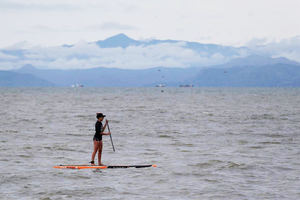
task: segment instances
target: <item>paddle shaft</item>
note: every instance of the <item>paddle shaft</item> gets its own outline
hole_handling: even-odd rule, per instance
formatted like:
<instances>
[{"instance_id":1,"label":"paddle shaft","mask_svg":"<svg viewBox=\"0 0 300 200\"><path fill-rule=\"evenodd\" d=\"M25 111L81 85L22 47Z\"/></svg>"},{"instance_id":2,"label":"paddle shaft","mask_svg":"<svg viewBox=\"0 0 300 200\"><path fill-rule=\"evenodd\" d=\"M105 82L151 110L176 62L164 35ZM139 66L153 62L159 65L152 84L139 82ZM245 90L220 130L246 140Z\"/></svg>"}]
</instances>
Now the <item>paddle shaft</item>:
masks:
<instances>
[{"instance_id":1,"label":"paddle shaft","mask_svg":"<svg viewBox=\"0 0 300 200\"><path fill-rule=\"evenodd\" d=\"M112 138L111 134L110 134L110 138L113 150L115 153L115 150ZM110 132L109 124L107 122L107 126L109 131Z\"/></svg>"}]
</instances>

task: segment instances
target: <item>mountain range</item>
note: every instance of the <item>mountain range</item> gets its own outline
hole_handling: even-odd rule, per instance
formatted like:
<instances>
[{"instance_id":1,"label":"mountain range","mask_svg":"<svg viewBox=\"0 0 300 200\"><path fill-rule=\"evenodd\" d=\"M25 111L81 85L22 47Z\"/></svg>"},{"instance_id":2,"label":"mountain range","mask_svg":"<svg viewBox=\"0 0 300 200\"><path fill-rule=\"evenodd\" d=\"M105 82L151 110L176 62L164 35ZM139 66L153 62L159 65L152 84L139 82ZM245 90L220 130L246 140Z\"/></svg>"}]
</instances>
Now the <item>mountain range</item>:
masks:
<instances>
[{"instance_id":1,"label":"mountain range","mask_svg":"<svg viewBox=\"0 0 300 200\"><path fill-rule=\"evenodd\" d=\"M124 69L108 67L97 67L85 69L46 69L41 66L37 66L32 64L26 64L16 69L0 71L0 86L9 87L17 87L21 86L26 87L68 87L74 84L81 84L88 87L152 87L161 84L169 86L189 85L211 87L300 87L300 64L283 57L274 58L264 55L259 55L244 47L237 48L212 44L204 44L193 42L184 42L184 47L199 54L213 55L217 54L230 59L220 64L210 65L204 66L195 62L187 67L170 67L160 66L143 69ZM108 39L94 42L100 49L112 49L119 48L124 49L138 46L145 47L160 44L169 44L183 42L174 40L154 40L144 41L134 40L123 34L119 34ZM20 60L26 57L25 55L28 50L17 49L11 50L2 49L1 52L11 56L16 56ZM64 51L74 46L72 45L63 45ZM241 56L240 52L247 52L246 56ZM83 54L76 57L84 57Z\"/></svg>"}]
</instances>

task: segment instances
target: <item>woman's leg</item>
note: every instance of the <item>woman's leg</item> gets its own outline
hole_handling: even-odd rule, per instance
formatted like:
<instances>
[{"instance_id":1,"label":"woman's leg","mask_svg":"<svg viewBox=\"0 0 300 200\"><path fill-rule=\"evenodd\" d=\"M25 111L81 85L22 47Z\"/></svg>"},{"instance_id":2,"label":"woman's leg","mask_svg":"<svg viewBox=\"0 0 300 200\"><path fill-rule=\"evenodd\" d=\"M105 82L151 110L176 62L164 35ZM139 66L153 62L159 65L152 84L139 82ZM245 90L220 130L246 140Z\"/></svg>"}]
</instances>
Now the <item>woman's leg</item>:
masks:
<instances>
[{"instance_id":1,"label":"woman's leg","mask_svg":"<svg viewBox=\"0 0 300 200\"><path fill-rule=\"evenodd\" d=\"M98 146L98 165L103 165L101 161L102 151L103 144L102 141L103 140L99 141Z\"/></svg>"},{"instance_id":2,"label":"woman's leg","mask_svg":"<svg viewBox=\"0 0 300 200\"><path fill-rule=\"evenodd\" d=\"M91 161L94 161L94 159L99 147L99 143L98 145L99 141L94 140L93 142L94 144L94 149L92 154Z\"/></svg>"}]
</instances>

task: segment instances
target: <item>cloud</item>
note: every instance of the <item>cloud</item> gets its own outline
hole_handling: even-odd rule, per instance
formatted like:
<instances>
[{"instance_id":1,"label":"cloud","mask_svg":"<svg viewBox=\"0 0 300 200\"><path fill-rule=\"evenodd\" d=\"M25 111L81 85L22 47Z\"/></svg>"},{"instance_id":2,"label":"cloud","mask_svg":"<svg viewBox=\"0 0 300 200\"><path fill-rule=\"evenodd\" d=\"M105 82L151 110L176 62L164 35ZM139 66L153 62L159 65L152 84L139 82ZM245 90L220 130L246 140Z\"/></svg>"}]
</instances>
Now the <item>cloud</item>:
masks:
<instances>
[{"instance_id":1,"label":"cloud","mask_svg":"<svg viewBox=\"0 0 300 200\"><path fill-rule=\"evenodd\" d=\"M28 0L24 1L20 0L1 0L0 3L0 10L16 10L23 11L27 10L48 11L58 10L61 11L76 10L80 9L80 6L76 6L76 4L60 3L62 2L56 1L58 2L52 1L48 1Z\"/></svg>"},{"instance_id":2,"label":"cloud","mask_svg":"<svg viewBox=\"0 0 300 200\"><path fill-rule=\"evenodd\" d=\"M30 30L24 31L22 32L27 32L32 33L33 31L37 31L42 33L43 32L52 33L50 34L57 33L57 34L64 33L71 33L73 34L77 32L83 32L87 29L86 28L82 29L80 29L77 27L72 27L67 25L55 26L36 25L35 25L33 26L32 26Z\"/></svg>"},{"instance_id":3,"label":"cloud","mask_svg":"<svg viewBox=\"0 0 300 200\"><path fill-rule=\"evenodd\" d=\"M18 57L11 55L5 53L0 51L0 61L13 61L18 59Z\"/></svg>"},{"instance_id":4,"label":"cloud","mask_svg":"<svg viewBox=\"0 0 300 200\"><path fill-rule=\"evenodd\" d=\"M103 23L99 25L94 25L87 27L87 29L92 30L115 30L119 31L130 30L134 30L138 29L136 27L124 24L122 24L115 22L107 22Z\"/></svg>"},{"instance_id":5,"label":"cloud","mask_svg":"<svg viewBox=\"0 0 300 200\"><path fill-rule=\"evenodd\" d=\"M296 36L291 38L277 41L269 41L266 39L255 39L248 43L248 47L254 52L258 54L261 54L269 56L276 58L277 57L284 57L294 61L300 62L300 36Z\"/></svg>"},{"instance_id":6,"label":"cloud","mask_svg":"<svg viewBox=\"0 0 300 200\"><path fill-rule=\"evenodd\" d=\"M55 69L83 69L99 67L130 69L143 69L161 66L162 67L178 67L182 68L194 66L200 67L225 63L233 57L226 56L218 52L207 54L202 53L204 52L198 52L186 47L186 42L168 43L168 42L150 45L130 46L126 48L116 47L118 48L101 48L95 43L80 42L70 47L61 46L49 47L44 47L36 46L22 51L22 56L16 57L10 57L10 55L3 54L2 57L6 56L7 59L0 59L0 65L4 66L8 69L19 68L26 64L32 64L32 65L40 68ZM14 50L11 46L11 51L15 51Z\"/></svg>"},{"instance_id":7,"label":"cloud","mask_svg":"<svg viewBox=\"0 0 300 200\"><path fill-rule=\"evenodd\" d=\"M122 30L127 30L127 33L137 38L159 38L222 44L239 46L251 38L256 37L281 38L297 34L300 30L299 19L300 14L299 9L300 1L296 0L282 1L275 1L267 0L263 1L255 0L250 1L224 0L203 1L195 0L186 1L158 0L115 0L111 1L105 0L68 0L64 1L58 0L0 0L1 37L0 46L3 47L21 41L26 40L39 45L56 45L66 43L74 43L82 39L89 41L95 41Z\"/></svg>"},{"instance_id":8,"label":"cloud","mask_svg":"<svg viewBox=\"0 0 300 200\"><path fill-rule=\"evenodd\" d=\"M74 13L80 11L85 12L86 14L90 14L87 12L91 12L110 13L111 15L111 11L122 12L132 12L138 10L138 7L134 4L121 0L108 1L106 0L69 0L65 1L57 0L25 0L27 1L21 0L0 0L0 10L7 11L15 10L18 11L30 11L28 12L36 11L40 12L41 11L57 11L63 13L70 11L74 11Z\"/></svg>"}]
</instances>

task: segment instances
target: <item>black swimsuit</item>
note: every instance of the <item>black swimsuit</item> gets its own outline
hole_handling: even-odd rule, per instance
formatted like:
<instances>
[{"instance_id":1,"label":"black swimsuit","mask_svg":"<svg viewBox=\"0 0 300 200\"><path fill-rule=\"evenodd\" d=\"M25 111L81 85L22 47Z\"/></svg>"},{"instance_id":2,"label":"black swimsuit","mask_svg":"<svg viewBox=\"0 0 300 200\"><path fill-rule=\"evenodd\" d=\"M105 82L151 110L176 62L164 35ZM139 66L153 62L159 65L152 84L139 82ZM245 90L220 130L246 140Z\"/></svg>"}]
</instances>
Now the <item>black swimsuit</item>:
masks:
<instances>
[{"instance_id":1,"label":"black swimsuit","mask_svg":"<svg viewBox=\"0 0 300 200\"><path fill-rule=\"evenodd\" d=\"M97 121L95 125L95 134L93 138L94 141L102 141L102 133L101 135L103 127L101 122Z\"/></svg>"}]
</instances>

